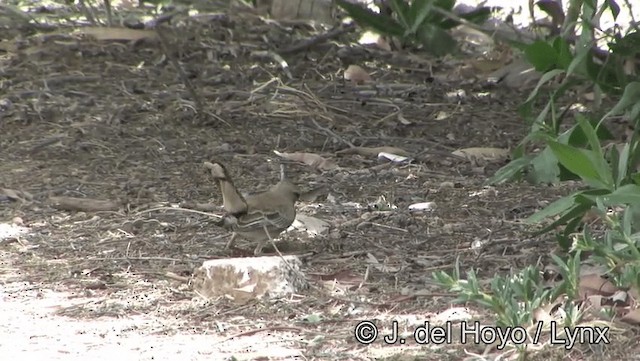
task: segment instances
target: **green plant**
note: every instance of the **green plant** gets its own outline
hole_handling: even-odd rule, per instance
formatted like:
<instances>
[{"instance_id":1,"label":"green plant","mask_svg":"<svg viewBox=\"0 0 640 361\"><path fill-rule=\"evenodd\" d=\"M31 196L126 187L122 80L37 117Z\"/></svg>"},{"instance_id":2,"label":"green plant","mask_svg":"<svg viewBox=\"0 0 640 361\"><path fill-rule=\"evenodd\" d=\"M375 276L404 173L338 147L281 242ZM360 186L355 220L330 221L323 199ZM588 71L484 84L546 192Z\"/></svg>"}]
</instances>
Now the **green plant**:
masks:
<instances>
[{"instance_id":1,"label":"green plant","mask_svg":"<svg viewBox=\"0 0 640 361\"><path fill-rule=\"evenodd\" d=\"M580 127L574 125L563 133L562 126L567 119L571 104L567 105L563 111L559 111L557 104L571 91L581 92L587 86L593 86L595 101L591 111L594 116L599 113L603 94L615 97L622 97L616 108L616 114L626 113L627 117L635 124L639 121L640 105L637 101L640 96L636 77L628 75L623 71L625 62L636 56L640 51L640 34L636 28L623 35L615 28L609 32L597 28L597 17L608 9L616 18L621 11L614 0L606 0L599 7L596 0L571 0L566 16L558 16L558 9L545 9L556 17L564 18L562 29L547 39L541 39L529 44L515 44L522 50L525 57L535 69L544 73L535 88L520 108L520 113L529 123L530 131L513 152L513 161L499 171L488 182L493 184L520 178L526 174L526 179L533 183L550 183L577 178L565 169L548 146L542 151L536 154L526 154L532 144L556 140L562 143L578 147L586 145L586 140ZM597 125L597 137L602 141L614 138L603 121L608 117L604 116ZM548 92L548 98L542 110L535 114L534 110L546 94L541 90L559 80L559 84ZM599 41L606 38L609 49L605 52L597 47ZM570 39L578 23L582 29L576 41Z\"/></svg>"},{"instance_id":2,"label":"green plant","mask_svg":"<svg viewBox=\"0 0 640 361\"><path fill-rule=\"evenodd\" d=\"M455 4L455 0L392 0L388 0L389 12L385 13L378 13L362 6L354 4L345 0L337 0L337 4L343 9L360 25L371 29L381 34L399 39L404 45L411 44L420 44L436 56L444 55L452 52L456 46L456 40L446 31L460 24L459 20L455 19L448 15L452 13ZM455 16L467 21L478 23L485 21L493 10L487 7L481 7L471 12Z\"/></svg>"},{"instance_id":3,"label":"green plant","mask_svg":"<svg viewBox=\"0 0 640 361\"><path fill-rule=\"evenodd\" d=\"M557 297L557 292L546 288L540 274L539 270L533 267L529 267L510 277L497 276L493 278L488 291L483 290L473 270L467 272L466 279L460 279L459 263L457 263L451 275L443 271L438 271L433 274L434 279L442 286L459 295L456 301L461 303L472 302L489 309L496 314L496 324L500 327L512 327L531 324L534 310L544 305ZM563 289L558 287L558 291Z\"/></svg>"},{"instance_id":4,"label":"green plant","mask_svg":"<svg viewBox=\"0 0 640 361\"><path fill-rule=\"evenodd\" d=\"M556 303L564 295L569 296L568 301L562 305L565 310L575 310L571 301L578 298L581 252L577 251L565 261L555 256L552 256L562 277L562 281L550 288L542 278L540 270L530 266L514 274L507 276L494 275L488 290L482 288L473 270L467 271L465 280L460 278L460 265L457 261L451 275L444 271L435 272L432 277L440 286L444 287L457 294L458 298L453 302L464 303L471 302L489 310L496 315L496 325L501 328L514 327L527 327L533 325L537 312L547 309L549 305ZM565 317L565 326L574 327L579 321L581 313L572 312L569 317ZM526 352L526 345L519 345L518 350L522 353Z\"/></svg>"},{"instance_id":5,"label":"green plant","mask_svg":"<svg viewBox=\"0 0 640 361\"><path fill-rule=\"evenodd\" d=\"M595 128L584 116L578 116L578 125L588 144L588 148L574 146L567 144L568 137L550 138L546 139L549 151L564 169L571 174L577 176L587 185L587 189L575 192L552 203L545 208L526 219L527 223L537 223L549 217L558 216L558 218L542 229L540 233L546 232L564 224L564 229L559 239L561 245L568 249L570 242L570 236L581 224L585 213L601 203L607 206L627 205L640 204L640 175L635 168L640 160L640 144L637 136L633 137L630 142L623 145L620 150L615 146L610 147L606 153L602 147Z\"/></svg>"},{"instance_id":6,"label":"green plant","mask_svg":"<svg viewBox=\"0 0 640 361\"><path fill-rule=\"evenodd\" d=\"M581 252L588 252L592 254L592 259L599 264L606 265L614 283L624 288L632 287L640 290L640 203L632 204L618 212L610 212L604 202L599 202L595 210L607 226L604 236L600 239L594 238L588 230L584 230L573 242L572 249Z\"/></svg>"}]
</instances>

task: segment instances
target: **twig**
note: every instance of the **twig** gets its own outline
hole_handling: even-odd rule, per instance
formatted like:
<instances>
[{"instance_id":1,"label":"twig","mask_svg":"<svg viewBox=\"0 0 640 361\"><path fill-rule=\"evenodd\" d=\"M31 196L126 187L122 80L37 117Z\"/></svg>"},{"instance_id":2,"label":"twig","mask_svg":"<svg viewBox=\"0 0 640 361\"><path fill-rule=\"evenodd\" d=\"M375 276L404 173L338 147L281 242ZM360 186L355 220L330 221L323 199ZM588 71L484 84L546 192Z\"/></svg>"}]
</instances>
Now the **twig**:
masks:
<instances>
[{"instance_id":1,"label":"twig","mask_svg":"<svg viewBox=\"0 0 640 361\"><path fill-rule=\"evenodd\" d=\"M354 145L350 142L340 137L334 132L327 128L322 126L319 124L313 119L311 119L311 120L316 127L330 135L341 141L345 144L352 148L355 148L355 145Z\"/></svg>"},{"instance_id":2,"label":"twig","mask_svg":"<svg viewBox=\"0 0 640 361\"><path fill-rule=\"evenodd\" d=\"M409 231L405 229L396 227L373 222L364 222L360 224L370 224L379 227L394 230L403 232L408 233Z\"/></svg>"},{"instance_id":3,"label":"twig","mask_svg":"<svg viewBox=\"0 0 640 361\"><path fill-rule=\"evenodd\" d=\"M193 213L200 214L213 217L222 218L223 218L223 216L211 213L199 211L191 209L184 208L164 207L156 207L158 208L153 208L140 211L135 214L135 215L139 215L143 213L156 211L161 210L176 210Z\"/></svg>"},{"instance_id":4,"label":"twig","mask_svg":"<svg viewBox=\"0 0 640 361\"><path fill-rule=\"evenodd\" d=\"M327 32L318 35L305 40L286 48L279 50L279 53L283 54L287 54L292 53L309 48L313 47L315 45L330 39L335 38L345 33L352 31L355 27L355 22L347 25L339 25L331 29Z\"/></svg>"}]
</instances>

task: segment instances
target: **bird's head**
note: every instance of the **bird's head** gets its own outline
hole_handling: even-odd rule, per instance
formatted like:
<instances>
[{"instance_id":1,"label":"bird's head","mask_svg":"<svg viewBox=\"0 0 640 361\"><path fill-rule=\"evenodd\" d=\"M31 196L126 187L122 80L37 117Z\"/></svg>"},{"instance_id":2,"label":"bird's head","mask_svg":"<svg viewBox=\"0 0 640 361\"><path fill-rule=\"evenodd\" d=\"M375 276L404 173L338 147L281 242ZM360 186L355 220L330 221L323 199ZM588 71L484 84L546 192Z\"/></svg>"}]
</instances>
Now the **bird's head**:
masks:
<instances>
[{"instance_id":1,"label":"bird's head","mask_svg":"<svg viewBox=\"0 0 640 361\"><path fill-rule=\"evenodd\" d=\"M210 171L214 179L226 180L230 180L230 178L228 172L226 168L223 164L216 162L212 163L208 162L205 162L205 164L206 168L210 169Z\"/></svg>"}]
</instances>

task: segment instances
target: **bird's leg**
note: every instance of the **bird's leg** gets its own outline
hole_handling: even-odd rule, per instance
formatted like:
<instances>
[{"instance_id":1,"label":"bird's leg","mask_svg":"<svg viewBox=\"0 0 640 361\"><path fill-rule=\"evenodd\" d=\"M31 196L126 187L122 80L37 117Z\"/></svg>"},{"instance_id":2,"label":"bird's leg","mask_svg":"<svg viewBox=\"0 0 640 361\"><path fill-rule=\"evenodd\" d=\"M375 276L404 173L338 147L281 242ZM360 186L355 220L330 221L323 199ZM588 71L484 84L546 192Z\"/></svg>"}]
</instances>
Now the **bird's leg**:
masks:
<instances>
[{"instance_id":1,"label":"bird's leg","mask_svg":"<svg viewBox=\"0 0 640 361\"><path fill-rule=\"evenodd\" d=\"M261 252L265 242L259 242L255 250L254 251L254 255L259 255ZM263 224L263 228L269 240L274 246L275 248L275 245L271 236L267 228L266 224Z\"/></svg>"},{"instance_id":2,"label":"bird's leg","mask_svg":"<svg viewBox=\"0 0 640 361\"><path fill-rule=\"evenodd\" d=\"M228 249L234 244L238 236L237 235L234 231L232 234L232 235L226 245L225 248Z\"/></svg>"},{"instance_id":3,"label":"bird's leg","mask_svg":"<svg viewBox=\"0 0 640 361\"><path fill-rule=\"evenodd\" d=\"M277 247L267 228L266 224L263 224L263 228L265 232L268 237L269 241L272 245L276 253L281 257L283 257L281 253ZM262 249L264 245L264 242L260 242L254 251L254 255L256 255L260 254Z\"/></svg>"}]
</instances>

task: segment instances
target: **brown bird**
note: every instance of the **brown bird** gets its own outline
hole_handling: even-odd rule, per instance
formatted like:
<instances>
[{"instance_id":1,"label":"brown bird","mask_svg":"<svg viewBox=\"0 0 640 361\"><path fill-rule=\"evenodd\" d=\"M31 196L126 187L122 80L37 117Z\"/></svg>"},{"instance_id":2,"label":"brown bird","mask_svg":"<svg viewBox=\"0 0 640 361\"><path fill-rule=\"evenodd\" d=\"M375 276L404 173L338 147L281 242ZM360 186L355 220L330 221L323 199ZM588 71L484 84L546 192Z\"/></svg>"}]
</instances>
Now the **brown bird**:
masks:
<instances>
[{"instance_id":1,"label":"brown bird","mask_svg":"<svg viewBox=\"0 0 640 361\"><path fill-rule=\"evenodd\" d=\"M281 166L281 178L279 182L266 191L245 197L240 194L234 184L225 166L219 163L213 163L205 162L205 166L210 169L213 176L218 182L221 190L223 201L223 207L227 214L218 224L234 232L226 247L231 247L238 236L259 243L253 253L259 254L266 241L274 239L292 224L296 217L295 204L300 195L299 189L287 179L284 173L284 166Z\"/></svg>"}]
</instances>

